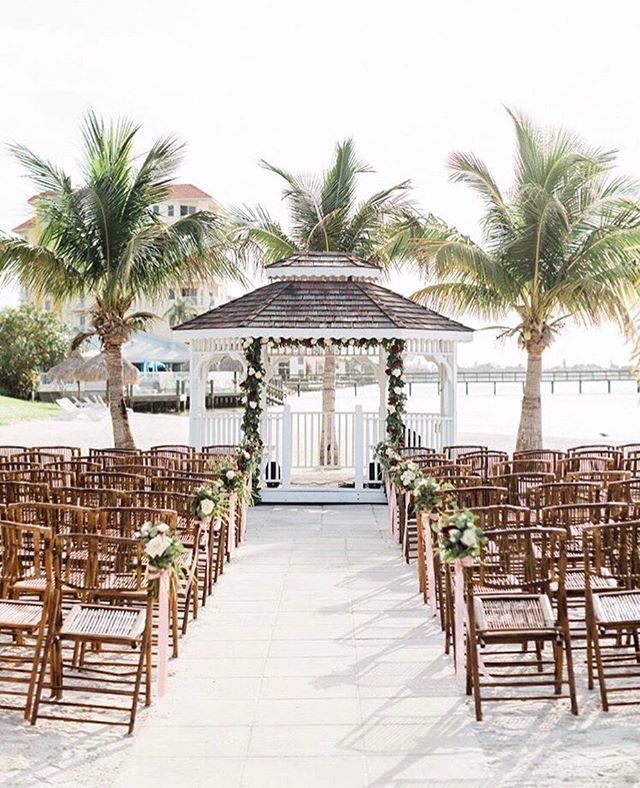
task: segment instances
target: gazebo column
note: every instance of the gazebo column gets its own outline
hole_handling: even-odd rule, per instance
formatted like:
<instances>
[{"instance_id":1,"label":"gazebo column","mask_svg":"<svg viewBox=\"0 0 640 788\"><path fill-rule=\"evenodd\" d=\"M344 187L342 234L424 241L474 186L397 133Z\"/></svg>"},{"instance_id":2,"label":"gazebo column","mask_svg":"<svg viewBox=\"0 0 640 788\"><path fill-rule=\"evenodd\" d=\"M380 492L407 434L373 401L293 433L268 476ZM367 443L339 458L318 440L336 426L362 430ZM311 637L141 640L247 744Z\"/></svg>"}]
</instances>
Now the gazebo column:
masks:
<instances>
[{"instance_id":1,"label":"gazebo column","mask_svg":"<svg viewBox=\"0 0 640 788\"><path fill-rule=\"evenodd\" d=\"M209 365L205 364L208 354L192 351L190 355L189 382L189 443L200 450L205 441L206 391L206 377Z\"/></svg>"},{"instance_id":2,"label":"gazebo column","mask_svg":"<svg viewBox=\"0 0 640 788\"><path fill-rule=\"evenodd\" d=\"M443 419L441 433L442 445L454 445L457 439L457 368L456 349L454 344L446 359L439 364L440 394L440 414Z\"/></svg>"},{"instance_id":3,"label":"gazebo column","mask_svg":"<svg viewBox=\"0 0 640 788\"><path fill-rule=\"evenodd\" d=\"M381 345L379 348L379 360L376 369L376 375L379 388L379 412L378 435L378 440L382 441L386 440L386 425L387 403L387 385L388 379L386 373L386 353Z\"/></svg>"}]
</instances>

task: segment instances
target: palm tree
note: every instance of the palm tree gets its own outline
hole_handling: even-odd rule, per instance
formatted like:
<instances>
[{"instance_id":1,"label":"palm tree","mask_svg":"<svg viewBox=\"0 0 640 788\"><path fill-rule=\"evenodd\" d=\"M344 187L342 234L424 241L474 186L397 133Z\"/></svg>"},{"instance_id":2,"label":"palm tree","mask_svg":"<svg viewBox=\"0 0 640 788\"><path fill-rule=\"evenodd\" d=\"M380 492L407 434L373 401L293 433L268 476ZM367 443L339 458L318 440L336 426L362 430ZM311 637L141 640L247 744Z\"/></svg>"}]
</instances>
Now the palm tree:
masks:
<instances>
[{"instance_id":1,"label":"palm tree","mask_svg":"<svg viewBox=\"0 0 640 788\"><path fill-rule=\"evenodd\" d=\"M407 228L414 216L408 197L410 182L406 181L382 190L361 201L356 192L360 175L374 171L357 158L353 141L349 139L336 145L332 162L327 170L319 175L304 176L296 175L263 161L261 165L284 180L283 198L289 207L289 229L285 230L263 207L236 209L231 219L235 232L237 249L242 259L246 255L266 264L285 258L302 251L343 251L383 265L402 258L406 247ZM323 379L322 414L329 414L323 422L320 456L321 465L336 462L337 448L334 428L336 355L330 348L325 351Z\"/></svg>"},{"instance_id":2,"label":"palm tree","mask_svg":"<svg viewBox=\"0 0 640 788\"><path fill-rule=\"evenodd\" d=\"M514 184L508 193L503 193L483 162L472 154L454 153L449 162L453 180L471 187L484 201L483 243L478 243L437 219L430 219L413 252L432 283L414 295L417 300L445 309L458 310L484 319L499 320L516 312L517 325L502 328L504 336L515 336L527 354L527 370L516 449L542 448L541 402L540 389L543 353L569 318L586 325L596 325L605 320L617 321L625 330L630 328L629 304L638 278L638 251L640 247L640 209L634 198L636 183L614 174L615 152L591 148L575 136L562 130L543 132L520 114L509 112L515 127L517 147Z\"/></svg>"},{"instance_id":3,"label":"palm tree","mask_svg":"<svg viewBox=\"0 0 640 788\"><path fill-rule=\"evenodd\" d=\"M157 299L169 288L214 277L237 276L237 270L225 257L220 218L204 211L181 218L169 227L153 214L152 206L166 198L184 146L173 137L160 138L138 162L132 150L140 127L127 120L107 124L89 111L83 125L82 185L73 188L70 175L22 145L10 146L14 154L42 195L38 207L41 233L36 246L12 237L0 239L0 273L28 286L36 297L48 294L59 302L87 295L95 301L90 311L91 330L76 337L76 345L91 335L99 337L107 357L108 389L115 446L127 448L134 446L123 395L122 346L136 329L142 328L154 316L149 313L132 311L138 297Z\"/></svg>"},{"instance_id":4,"label":"palm tree","mask_svg":"<svg viewBox=\"0 0 640 788\"><path fill-rule=\"evenodd\" d=\"M196 316L198 313L197 307L191 299L183 297L177 297L171 306L163 315L168 321L170 326L173 327L189 320Z\"/></svg>"}]
</instances>

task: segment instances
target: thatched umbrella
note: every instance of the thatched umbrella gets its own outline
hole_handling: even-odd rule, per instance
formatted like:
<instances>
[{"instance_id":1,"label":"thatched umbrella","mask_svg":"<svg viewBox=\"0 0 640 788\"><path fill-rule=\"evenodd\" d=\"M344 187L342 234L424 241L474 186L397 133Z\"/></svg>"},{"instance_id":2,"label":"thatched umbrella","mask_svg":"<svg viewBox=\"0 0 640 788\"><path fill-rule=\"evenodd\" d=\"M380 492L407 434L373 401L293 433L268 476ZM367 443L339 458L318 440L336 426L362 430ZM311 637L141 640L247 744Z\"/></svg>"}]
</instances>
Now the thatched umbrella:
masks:
<instances>
[{"instance_id":1,"label":"thatched umbrella","mask_svg":"<svg viewBox=\"0 0 640 788\"><path fill-rule=\"evenodd\" d=\"M79 350L75 350L64 360L47 371L47 375L51 380L77 381L79 390L81 381L94 382L107 380L107 366L105 353L101 353L91 357L82 356ZM139 370L127 360L123 359L123 376L125 384L133 384L139 381Z\"/></svg>"}]
</instances>

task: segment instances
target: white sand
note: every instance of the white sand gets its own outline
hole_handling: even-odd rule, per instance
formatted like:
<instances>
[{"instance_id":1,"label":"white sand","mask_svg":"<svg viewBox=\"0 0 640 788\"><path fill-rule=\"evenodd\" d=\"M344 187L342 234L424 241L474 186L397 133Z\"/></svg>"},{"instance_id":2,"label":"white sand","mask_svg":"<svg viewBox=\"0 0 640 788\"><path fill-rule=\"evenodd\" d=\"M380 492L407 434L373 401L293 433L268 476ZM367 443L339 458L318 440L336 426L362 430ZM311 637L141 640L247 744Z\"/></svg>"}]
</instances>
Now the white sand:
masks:
<instances>
[{"instance_id":1,"label":"white sand","mask_svg":"<svg viewBox=\"0 0 640 788\"><path fill-rule=\"evenodd\" d=\"M585 689L583 652L577 655L580 717L571 717L567 701L486 705L484 723L474 722L472 705L454 680L451 662L442 652L442 637L416 593L415 567L403 564L397 545L388 538L386 507L259 507L251 512L248 542L238 553L183 643L179 660L172 664L168 696L139 717L136 734L128 738L113 729L47 722L30 728L8 713L0 713L0 784L20 788L43 785L181 788L195 786L222 788L421 788L441 786L552 788L559 785L588 786L637 785L640 774L640 708L616 709L607 715L600 711L596 694Z\"/></svg>"}]
</instances>

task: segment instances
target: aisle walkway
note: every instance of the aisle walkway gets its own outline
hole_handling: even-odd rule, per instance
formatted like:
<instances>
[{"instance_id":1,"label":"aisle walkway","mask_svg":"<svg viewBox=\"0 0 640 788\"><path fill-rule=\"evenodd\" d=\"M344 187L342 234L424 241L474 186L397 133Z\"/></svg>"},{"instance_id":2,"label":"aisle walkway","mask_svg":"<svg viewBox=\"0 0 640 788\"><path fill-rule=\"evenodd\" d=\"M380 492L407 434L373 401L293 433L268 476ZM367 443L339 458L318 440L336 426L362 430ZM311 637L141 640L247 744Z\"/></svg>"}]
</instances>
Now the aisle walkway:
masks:
<instances>
[{"instance_id":1,"label":"aisle walkway","mask_svg":"<svg viewBox=\"0 0 640 788\"><path fill-rule=\"evenodd\" d=\"M126 759L133 766L121 774L120 785L196 786L263 788L359 788L363 786L432 786L441 783L478 785L487 772L463 695L453 682L450 662L442 656L441 635L429 623L416 592L415 568L403 565L398 548L388 537L385 507L337 506L333 507L259 507L252 511L248 542L238 553L188 640L170 683L168 697L140 730Z\"/></svg>"}]
</instances>

